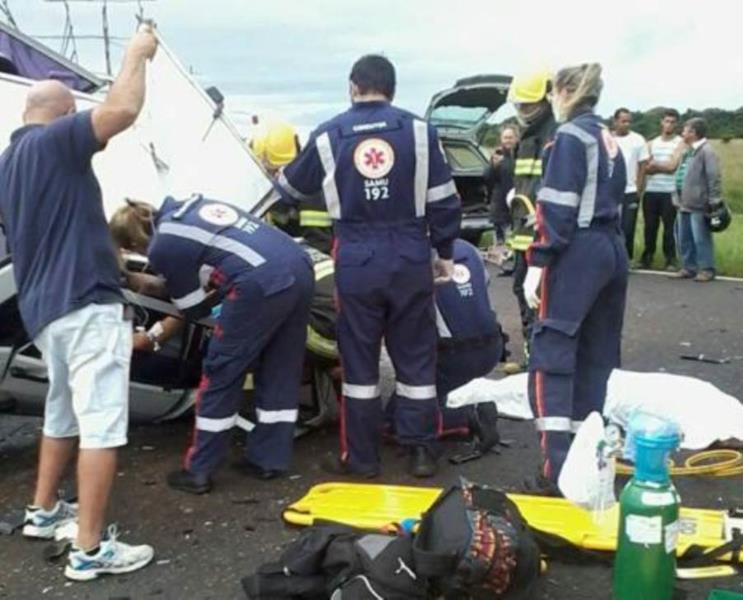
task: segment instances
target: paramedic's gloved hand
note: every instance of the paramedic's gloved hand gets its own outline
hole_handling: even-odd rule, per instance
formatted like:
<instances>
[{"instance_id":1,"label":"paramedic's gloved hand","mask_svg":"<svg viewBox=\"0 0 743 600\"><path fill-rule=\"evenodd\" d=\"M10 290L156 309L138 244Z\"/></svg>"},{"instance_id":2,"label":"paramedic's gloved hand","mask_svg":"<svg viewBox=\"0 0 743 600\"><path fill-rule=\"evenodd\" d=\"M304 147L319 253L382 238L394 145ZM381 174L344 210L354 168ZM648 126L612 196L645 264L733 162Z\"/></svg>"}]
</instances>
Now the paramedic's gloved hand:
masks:
<instances>
[{"instance_id":1,"label":"paramedic's gloved hand","mask_svg":"<svg viewBox=\"0 0 743 600\"><path fill-rule=\"evenodd\" d=\"M150 60L154 57L158 46L158 40L151 25L143 23L138 29L136 34L132 38L129 44L129 50Z\"/></svg>"},{"instance_id":2,"label":"paramedic's gloved hand","mask_svg":"<svg viewBox=\"0 0 743 600\"><path fill-rule=\"evenodd\" d=\"M436 258L433 263L434 283L437 284L442 284L450 282L452 279L454 271L454 261L451 259L446 259Z\"/></svg>"},{"instance_id":3,"label":"paramedic's gloved hand","mask_svg":"<svg viewBox=\"0 0 743 600\"><path fill-rule=\"evenodd\" d=\"M529 307L535 310L539 307L540 303L539 291L541 282L543 269L540 267L529 266L524 283L524 297Z\"/></svg>"}]
</instances>

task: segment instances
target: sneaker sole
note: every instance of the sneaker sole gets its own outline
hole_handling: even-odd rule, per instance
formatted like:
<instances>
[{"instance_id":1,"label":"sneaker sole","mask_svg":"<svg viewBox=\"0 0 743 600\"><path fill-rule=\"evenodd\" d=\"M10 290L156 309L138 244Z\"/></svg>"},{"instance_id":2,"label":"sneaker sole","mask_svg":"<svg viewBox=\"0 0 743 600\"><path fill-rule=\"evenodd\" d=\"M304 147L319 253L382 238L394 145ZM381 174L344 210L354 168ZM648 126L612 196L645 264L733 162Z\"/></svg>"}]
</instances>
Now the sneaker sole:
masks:
<instances>
[{"instance_id":1,"label":"sneaker sole","mask_svg":"<svg viewBox=\"0 0 743 600\"><path fill-rule=\"evenodd\" d=\"M33 539L38 539L49 540L54 539L54 536L57 524L45 527L39 527L28 524L23 527L22 534L25 537Z\"/></svg>"},{"instance_id":2,"label":"sneaker sole","mask_svg":"<svg viewBox=\"0 0 743 600\"><path fill-rule=\"evenodd\" d=\"M98 569L87 571L79 571L67 565L64 572L65 577L74 581L90 581L95 579L102 575L114 575L130 573L145 567L153 560L154 554L145 561L141 561L125 567Z\"/></svg>"}]
</instances>

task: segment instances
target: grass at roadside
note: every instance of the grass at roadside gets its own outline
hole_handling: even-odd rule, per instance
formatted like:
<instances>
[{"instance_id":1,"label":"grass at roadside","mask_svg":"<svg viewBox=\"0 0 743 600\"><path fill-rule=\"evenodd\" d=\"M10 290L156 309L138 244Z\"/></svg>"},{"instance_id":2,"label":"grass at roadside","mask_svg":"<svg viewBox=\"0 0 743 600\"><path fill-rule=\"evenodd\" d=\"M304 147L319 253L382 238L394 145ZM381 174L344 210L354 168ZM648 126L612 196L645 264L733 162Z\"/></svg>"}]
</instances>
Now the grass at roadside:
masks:
<instances>
[{"instance_id":1,"label":"grass at roadside","mask_svg":"<svg viewBox=\"0 0 743 600\"><path fill-rule=\"evenodd\" d=\"M712 140L713 146L720 157L722 170L723 190L723 196L727 201L734 212L743 214L743 139L734 139L726 143L719 140Z\"/></svg>"},{"instance_id":2,"label":"grass at roadside","mask_svg":"<svg viewBox=\"0 0 743 600\"><path fill-rule=\"evenodd\" d=\"M716 267L719 275L743 277L743 214L734 214L730 227L722 233L713 234L715 250ZM635 244L635 260L639 259L644 249L644 243L643 230L644 224L641 214L637 226ZM653 267L659 270L663 269L663 264L661 230L658 234L657 249Z\"/></svg>"}]
</instances>

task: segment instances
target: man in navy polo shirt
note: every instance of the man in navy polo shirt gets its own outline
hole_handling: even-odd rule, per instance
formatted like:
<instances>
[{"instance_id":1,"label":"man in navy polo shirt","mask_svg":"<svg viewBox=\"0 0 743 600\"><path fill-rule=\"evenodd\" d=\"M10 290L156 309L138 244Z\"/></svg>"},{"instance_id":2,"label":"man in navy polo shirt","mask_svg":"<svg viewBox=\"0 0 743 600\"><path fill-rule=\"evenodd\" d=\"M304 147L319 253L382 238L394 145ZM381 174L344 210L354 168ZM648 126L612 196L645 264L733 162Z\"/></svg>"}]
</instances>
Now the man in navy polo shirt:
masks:
<instances>
[{"instance_id":1,"label":"man in navy polo shirt","mask_svg":"<svg viewBox=\"0 0 743 600\"><path fill-rule=\"evenodd\" d=\"M77 536L64 574L72 580L90 580L103 573L128 573L149 564L154 554L150 546L131 546L118 541L115 525L102 537L105 513L116 469L117 448L127 443L129 362L131 351L131 325L125 318L117 261L104 214L100 188L91 165L92 158L110 139L133 124L144 102L146 61L154 56L158 41L149 28L144 26L132 39L124 57L122 68L105 101L91 111L76 113L74 95L59 81L41 81L29 88L23 126L12 134L10 145L0 158L0 212L13 262L20 312L29 336L41 351L48 370L49 384L35 498L26 511L25 536L49 539L62 527L78 520L78 507L56 499L61 477L79 445L78 466L79 523Z\"/></svg>"}]
</instances>

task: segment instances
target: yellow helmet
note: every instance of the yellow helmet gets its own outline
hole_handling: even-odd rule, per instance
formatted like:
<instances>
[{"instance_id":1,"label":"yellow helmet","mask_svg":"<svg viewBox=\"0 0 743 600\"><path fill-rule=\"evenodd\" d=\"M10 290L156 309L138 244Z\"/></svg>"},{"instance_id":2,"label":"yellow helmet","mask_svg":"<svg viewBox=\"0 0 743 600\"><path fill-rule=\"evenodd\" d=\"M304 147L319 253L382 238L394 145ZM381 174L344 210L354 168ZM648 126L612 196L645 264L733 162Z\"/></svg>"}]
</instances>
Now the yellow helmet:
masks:
<instances>
[{"instance_id":1,"label":"yellow helmet","mask_svg":"<svg viewBox=\"0 0 743 600\"><path fill-rule=\"evenodd\" d=\"M260 135L256 135L250 142L250 147L253 153L257 160L262 161L265 159L266 141L266 137L265 133Z\"/></svg>"},{"instance_id":2,"label":"yellow helmet","mask_svg":"<svg viewBox=\"0 0 743 600\"><path fill-rule=\"evenodd\" d=\"M509 88L508 101L514 104L536 103L545 99L551 88L552 75L547 71L538 71L526 74L518 75L514 77Z\"/></svg>"},{"instance_id":3,"label":"yellow helmet","mask_svg":"<svg viewBox=\"0 0 743 600\"><path fill-rule=\"evenodd\" d=\"M283 122L278 122L270 125L264 139L263 155L262 158L272 167L278 168L291 162L297 156L298 150L297 134L295 128L290 124Z\"/></svg>"}]
</instances>

